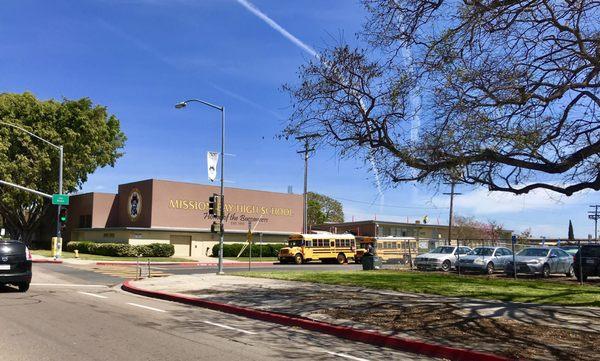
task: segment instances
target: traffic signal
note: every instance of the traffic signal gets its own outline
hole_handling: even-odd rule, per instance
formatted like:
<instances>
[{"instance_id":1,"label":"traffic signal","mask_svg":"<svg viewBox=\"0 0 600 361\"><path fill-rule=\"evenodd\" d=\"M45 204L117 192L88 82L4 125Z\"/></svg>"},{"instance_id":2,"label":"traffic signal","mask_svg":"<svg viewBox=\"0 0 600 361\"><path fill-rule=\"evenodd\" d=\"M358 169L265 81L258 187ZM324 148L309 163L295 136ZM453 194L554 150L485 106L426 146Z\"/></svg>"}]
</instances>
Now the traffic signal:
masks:
<instances>
[{"instance_id":1,"label":"traffic signal","mask_svg":"<svg viewBox=\"0 0 600 361\"><path fill-rule=\"evenodd\" d=\"M209 197L208 208L208 214L214 217L218 217L220 215L222 199L221 198L218 194L213 194L213 195Z\"/></svg>"},{"instance_id":2,"label":"traffic signal","mask_svg":"<svg viewBox=\"0 0 600 361\"><path fill-rule=\"evenodd\" d=\"M64 207L61 207L59 215L59 220L61 228L65 228L68 218L68 209Z\"/></svg>"}]
</instances>

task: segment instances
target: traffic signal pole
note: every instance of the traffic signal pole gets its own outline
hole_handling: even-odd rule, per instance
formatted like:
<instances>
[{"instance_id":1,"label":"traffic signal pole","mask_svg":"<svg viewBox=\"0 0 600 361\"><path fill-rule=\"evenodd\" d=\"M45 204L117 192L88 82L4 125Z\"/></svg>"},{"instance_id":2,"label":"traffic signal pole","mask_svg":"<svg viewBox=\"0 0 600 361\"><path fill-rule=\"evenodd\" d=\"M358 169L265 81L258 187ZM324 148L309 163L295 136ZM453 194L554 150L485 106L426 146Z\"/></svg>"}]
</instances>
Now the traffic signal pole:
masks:
<instances>
[{"instance_id":1,"label":"traffic signal pole","mask_svg":"<svg viewBox=\"0 0 600 361\"><path fill-rule=\"evenodd\" d=\"M225 139L224 134L224 114L225 112L224 107L220 106L221 114L221 157L220 198L220 210L219 214L220 232L219 253L218 270L217 274L223 274L223 258L224 236L224 230L223 226L225 205L224 198L224 161L225 157L224 148L224 143Z\"/></svg>"},{"instance_id":2,"label":"traffic signal pole","mask_svg":"<svg viewBox=\"0 0 600 361\"><path fill-rule=\"evenodd\" d=\"M57 205L57 223L56 227L57 227L56 233L57 241L57 250L56 257L58 260L61 256L62 248L62 244L61 219L60 221L61 215L61 205ZM63 146L60 144L59 149L59 180L58 179L59 185L58 194L62 195L63 191Z\"/></svg>"}]
</instances>

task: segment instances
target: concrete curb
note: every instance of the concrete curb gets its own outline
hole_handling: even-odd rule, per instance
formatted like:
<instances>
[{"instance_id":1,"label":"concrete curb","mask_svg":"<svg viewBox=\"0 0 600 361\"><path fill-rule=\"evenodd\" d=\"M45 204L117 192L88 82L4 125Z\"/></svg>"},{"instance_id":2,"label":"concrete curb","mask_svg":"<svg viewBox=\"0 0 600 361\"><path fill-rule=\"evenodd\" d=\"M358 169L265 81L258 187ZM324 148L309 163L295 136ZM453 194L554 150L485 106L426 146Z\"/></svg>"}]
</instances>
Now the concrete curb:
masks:
<instances>
[{"instance_id":1,"label":"concrete curb","mask_svg":"<svg viewBox=\"0 0 600 361\"><path fill-rule=\"evenodd\" d=\"M268 322L289 326L294 326L313 331L325 333L347 339L424 355L458 361L506 361L511 359L504 357L466 349L462 349L392 336L385 335L374 331L361 330L317 321L299 316L259 310L228 304L220 303L189 296L149 290L134 286L131 281L125 281L122 286L123 290L140 295L155 298L191 305L202 307Z\"/></svg>"},{"instance_id":2,"label":"concrete curb","mask_svg":"<svg viewBox=\"0 0 600 361\"><path fill-rule=\"evenodd\" d=\"M191 262L150 262L150 266L158 266L162 265L167 266L206 266L204 267L218 266L218 263ZM94 263L99 266L116 265L120 265L133 266L138 265L137 262L129 261L102 261ZM224 267L247 267L248 264L244 262L237 263L223 263ZM252 265L263 266L272 266L274 262L253 262ZM140 261L139 263L141 265L147 265L149 262Z\"/></svg>"},{"instance_id":3,"label":"concrete curb","mask_svg":"<svg viewBox=\"0 0 600 361\"><path fill-rule=\"evenodd\" d=\"M38 263L55 264L62 264L63 262L62 260L44 259L34 259L33 258L32 263Z\"/></svg>"}]
</instances>

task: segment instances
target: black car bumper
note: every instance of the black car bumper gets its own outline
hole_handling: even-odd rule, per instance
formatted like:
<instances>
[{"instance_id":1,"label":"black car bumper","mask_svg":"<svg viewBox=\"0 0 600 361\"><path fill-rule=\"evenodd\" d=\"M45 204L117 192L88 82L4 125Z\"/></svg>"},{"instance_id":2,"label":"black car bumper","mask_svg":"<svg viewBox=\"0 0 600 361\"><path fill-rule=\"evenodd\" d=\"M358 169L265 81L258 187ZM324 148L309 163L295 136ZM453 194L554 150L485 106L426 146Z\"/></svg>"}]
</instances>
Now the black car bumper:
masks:
<instances>
[{"instance_id":1,"label":"black car bumper","mask_svg":"<svg viewBox=\"0 0 600 361\"><path fill-rule=\"evenodd\" d=\"M27 283L31 283L32 273L32 265L31 261L24 261L10 264L11 270L0 270L0 284L8 284Z\"/></svg>"},{"instance_id":2,"label":"black car bumper","mask_svg":"<svg viewBox=\"0 0 600 361\"><path fill-rule=\"evenodd\" d=\"M20 273L6 274L0 274L0 284L7 284L26 283L30 283L32 278L32 274L31 271L27 271L29 272Z\"/></svg>"}]
</instances>

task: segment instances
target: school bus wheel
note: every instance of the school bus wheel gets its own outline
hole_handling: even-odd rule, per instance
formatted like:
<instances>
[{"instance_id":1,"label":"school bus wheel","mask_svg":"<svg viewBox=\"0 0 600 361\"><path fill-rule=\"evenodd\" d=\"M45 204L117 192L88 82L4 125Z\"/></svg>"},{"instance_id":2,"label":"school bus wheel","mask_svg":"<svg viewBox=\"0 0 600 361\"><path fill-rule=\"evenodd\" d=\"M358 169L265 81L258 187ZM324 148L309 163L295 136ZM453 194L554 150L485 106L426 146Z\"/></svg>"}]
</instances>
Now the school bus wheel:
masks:
<instances>
[{"instance_id":1,"label":"school bus wheel","mask_svg":"<svg viewBox=\"0 0 600 361\"><path fill-rule=\"evenodd\" d=\"M338 264L343 264L347 262L346 256L342 253L340 253L338 254L336 259L337 259Z\"/></svg>"},{"instance_id":2,"label":"school bus wheel","mask_svg":"<svg viewBox=\"0 0 600 361\"><path fill-rule=\"evenodd\" d=\"M298 263L298 265L303 263L303 256L299 253L295 255L294 260L297 265Z\"/></svg>"}]
</instances>

